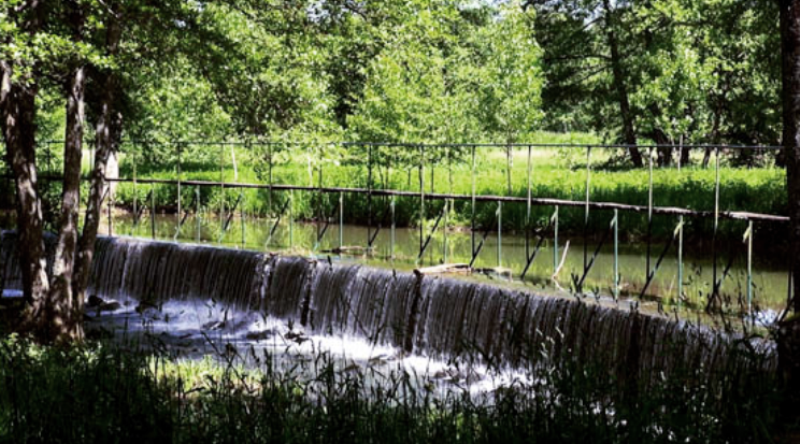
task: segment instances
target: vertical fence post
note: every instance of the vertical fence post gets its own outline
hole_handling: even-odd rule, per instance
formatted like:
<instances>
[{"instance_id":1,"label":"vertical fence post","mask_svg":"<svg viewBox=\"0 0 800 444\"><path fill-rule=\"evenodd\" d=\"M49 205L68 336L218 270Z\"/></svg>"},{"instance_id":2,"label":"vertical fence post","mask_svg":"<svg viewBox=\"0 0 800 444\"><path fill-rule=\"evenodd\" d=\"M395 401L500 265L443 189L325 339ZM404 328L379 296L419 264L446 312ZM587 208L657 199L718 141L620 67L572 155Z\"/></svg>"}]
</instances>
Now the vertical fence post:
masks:
<instances>
[{"instance_id":1,"label":"vertical fence post","mask_svg":"<svg viewBox=\"0 0 800 444\"><path fill-rule=\"evenodd\" d=\"M420 200L419 230L419 249L420 255L423 251L425 216L425 201L424 178L424 148L420 144L419 149L420 158L419 165L419 178Z\"/></svg>"},{"instance_id":2,"label":"vertical fence post","mask_svg":"<svg viewBox=\"0 0 800 444\"><path fill-rule=\"evenodd\" d=\"M717 250L717 235L719 223L719 206L720 184L720 151L718 146L715 150L715 180L714 203L714 217L712 243L712 280L712 298L716 297L718 292L717 279L717 259L718 255Z\"/></svg>"},{"instance_id":3,"label":"vertical fence post","mask_svg":"<svg viewBox=\"0 0 800 444\"><path fill-rule=\"evenodd\" d=\"M155 205L156 196L155 191L155 183L151 181L151 233L152 239L156 239L156 231L155 210L156 212Z\"/></svg>"},{"instance_id":4,"label":"vertical fence post","mask_svg":"<svg viewBox=\"0 0 800 444\"><path fill-rule=\"evenodd\" d=\"M646 267L646 277L650 275L651 271L651 252L653 209L653 147L651 146L648 150L648 205L647 222Z\"/></svg>"},{"instance_id":5,"label":"vertical fence post","mask_svg":"<svg viewBox=\"0 0 800 444\"><path fill-rule=\"evenodd\" d=\"M196 241L199 243L201 239L202 222L201 215L201 192L199 184L195 189L196 206L195 210L196 228Z\"/></svg>"},{"instance_id":6,"label":"vertical fence post","mask_svg":"<svg viewBox=\"0 0 800 444\"><path fill-rule=\"evenodd\" d=\"M476 206L476 181L475 177L476 157L476 149L475 145L472 145L471 150L471 255L474 256L475 252L475 234L476 226L475 228Z\"/></svg>"},{"instance_id":7,"label":"vertical fence post","mask_svg":"<svg viewBox=\"0 0 800 444\"><path fill-rule=\"evenodd\" d=\"M323 181L322 158L323 158L322 145L318 144L315 147L317 162L317 186L316 199L312 199L312 206L314 201L316 201L316 233L313 250L316 251L320 247L322 240L322 230L323 218L327 223L326 211L323 204Z\"/></svg>"},{"instance_id":8,"label":"vertical fence post","mask_svg":"<svg viewBox=\"0 0 800 444\"><path fill-rule=\"evenodd\" d=\"M267 212L268 216L272 215L273 187L273 152L274 144L269 142L268 143L268 193L268 205Z\"/></svg>"},{"instance_id":9,"label":"vertical fence post","mask_svg":"<svg viewBox=\"0 0 800 444\"><path fill-rule=\"evenodd\" d=\"M531 171L532 167L531 162L532 148L529 144L527 155L527 194L525 228L526 238L525 236L525 241L526 263L530 257L530 245L531 223L531 209L532 203L531 180Z\"/></svg>"},{"instance_id":10,"label":"vertical fence post","mask_svg":"<svg viewBox=\"0 0 800 444\"><path fill-rule=\"evenodd\" d=\"M394 259L395 255L396 217L396 201L395 203L396 196L392 194L390 203L391 217L391 222L390 245L390 258Z\"/></svg>"},{"instance_id":11,"label":"vertical fence post","mask_svg":"<svg viewBox=\"0 0 800 444\"><path fill-rule=\"evenodd\" d=\"M678 257L677 264L678 268L677 283L677 308L679 312L681 308L684 296L683 287L683 253L684 231L684 219L682 214L678 218ZM678 157L678 172L681 173L683 153L683 135L681 135L679 152Z\"/></svg>"},{"instance_id":12,"label":"vertical fence post","mask_svg":"<svg viewBox=\"0 0 800 444\"><path fill-rule=\"evenodd\" d=\"M293 234L294 236L293 229L294 222L293 219L293 201L294 203L293 194L294 190L290 189L289 192L289 203L288 207L289 213L288 212L289 234L289 247L290 251L293 250L294 243Z\"/></svg>"},{"instance_id":13,"label":"vertical fence post","mask_svg":"<svg viewBox=\"0 0 800 444\"><path fill-rule=\"evenodd\" d=\"M241 233L241 245L245 247L246 241L246 215L245 208L244 189L240 188L239 196L240 206L240 211Z\"/></svg>"},{"instance_id":14,"label":"vertical fence post","mask_svg":"<svg viewBox=\"0 0 800 444\"><path fill-rule=\"evenodd\" d=\"M341 191L339 194L339 224L338 243L340 255L341 255L343 244L343 209L344 207L343 194Z\"/></svg>"},{"instance_id":15,"label":"vertical fence post","mask_svg":"<svg viewBox=\"0 0 800 444\"><path fill-rule=\"evenodd\" d=\"M133 223L131 229L131 235L137 234L138 222L138 200L137 173L136 152L136 148L134 144L133 149L132 159L133 167L133 212L134 216Z\"/></svg>"},{"instance_id":16,"label":"vertical fence post","mask_svg":"<svg viewBox=\"0 0 800 444\"><path fill-rule=\"evenodd\" d=\"M112 210L112 206L113 196L111 192L111 183L107 183L109 188L108 191L107 213L108 223L108 235L113 237L113 227Z\"/></svg>"},{"instance_id":17,"label":"vertical fence post","mask_svg":"<svg viewBox=\"0 0 800 444\"><path fill-rule=\"evenodd\" d=\"M443 251L443 263L447 264L448 260L448 240L447 235L448 221L449 203L449 199L445 199L444 204L445 208L444 209L443 224L444 222L443 231L443 245L442 243Z\"/></svg>"},{"instance_id":18,"label":"vertical fence post","mask_svg":"<svg viewBox=\"0 0 800 444\"><path fill-rule=\"evenodd\" d=\"M619 252L618 248L619 244L618 231L619 221L618 210L615 209L613 219L614 252L613 265L613 294L615 302L618 301L619 295Z\"/></svg>"},{"instance_id":19,"label":"vertical fence post","mask_svg":"<svg viewBox=\"0 0 800 444\"><path fill-rule=\"evenodd\" d=\"M588 232L590 201L590 162L591 146L587 147L586 162L585 200L584 216L583 243L583 271L585 274L588 266Z\"/></svg>"},{"instance_id":20,"label":"vertical fence post","mask_svg":"<svg viewBox=\"0 0 800 444\"><path fill-rule=\"evenodd\" d=\"M448 231L449 213L453 208L455 202L450 199L445 199L444 204L445 206L443 236L443 263L448 263ZM448 184L448 193L453 195L452 166L450 150L449 146L445 146L445 154L447 162Z\"/></svg>"},{"instance_id":21,"label":"vertical fence post","mask_svg":"<svg viewBox=\"0 0 800 444\"><path fill-rule=\"evenodd\" d=\"M367 245L368 251L372 246L372 173L373 151L373 147L370 143L368 146L368 172L367 185L368 191L367 200L368 214Z\"/></svg>"},{"instance_id":22,"label":"vertical fence post","mask_svg":"<svg viewBox=\"0 0 800 444\"><path fill-rule=\"evenodd\" d=\"M556 204L552 218L554 230L553 258L553 271L554 275L557 272L559 263L559 242L558 238L559 226L559 215L558 217L559 208Z\"/></svg>"},{"instance_id":23,"label":"vertical fence post","mask_svg":"<svg viewBox=\"0 0 800 444\"><path fill-rule=\"evenodd\" d=\"M502 201L498 201L497 216L497 254L498 272L502 265Z\"/></svg>"},{"instance_id":24,"label":"vertical fence post","mask_svg":"<svg viewBox=\"0 0 800 444\"><path fill-rule=\"evenodd\" d=\"M225 198L224 175L224 145L220 145L220 150L219 160L220 176L220 209L219 213L220 225L220 235L218 238L218 243L221 243L222 238L224 237L225 221Z\"/></svg>"},{"instance_id":25,"label":"vertical fence post","mask_svg":"<svg viewBox=\"0 0 800 444\"><path fill-rule=\"evenodd\" d=\"M753 244L754 232L753 220L749 220L745 237L747 242L747 288L746 290L748 315L753 323L755 323L755 319L753 318L752 307L753 288L752 275Z\"/></svg>"},{"instance_id":26,"label":"vertical fence post","mask_svg":"<svg viewBox=\"0 0 800 444\"><path fill-rule=\"evenodd\" d=\"M180 231L181 227L182 210L181 191L181 175L182 171L181 162L181 144L176 144L177 158L177 213L178 229L178 233L176 233L176 238Z\"/></svg>"},{"instance_id":27,"label":"vertical fence post","mask_svg":"<svg viewBox=\"0 0 800 444\"><path fill-rule=\"evenodd\" d=\"M684 220L682 214L678 219L679 226L678 237L678 279L677 286L678 308L680 309L682 303L683 295L683 228Z\"/></svg>"}]
</instances>

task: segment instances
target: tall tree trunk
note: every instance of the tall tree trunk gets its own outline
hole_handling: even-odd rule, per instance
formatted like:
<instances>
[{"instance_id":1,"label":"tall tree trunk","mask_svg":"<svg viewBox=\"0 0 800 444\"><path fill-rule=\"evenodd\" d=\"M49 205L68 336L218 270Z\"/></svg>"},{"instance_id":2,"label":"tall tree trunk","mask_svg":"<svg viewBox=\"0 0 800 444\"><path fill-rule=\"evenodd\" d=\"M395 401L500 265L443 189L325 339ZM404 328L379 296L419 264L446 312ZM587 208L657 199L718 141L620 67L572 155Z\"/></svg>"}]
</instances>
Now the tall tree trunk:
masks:
<instances>
[{"instance_id":1,"label":"tall tree trunk","mask_svg":"<svg viewBox=\"0 0 800 444\"><path fill-rule=\"evenodd\" d=\"M782 43L783 129L783 141L787 164L787 189L789 200L790 234L793 257L800 259L800 0L781 0L780 23ZM800 288L800 260L796 260L793 269L796 288ZM795 298L793 309L800 314L800 299Z\"/></svg>"},{"instance_id":2,"label":"tall tree trunk","mask_svg":"<svg viewBox=\"0 0 800 444\"><path fill-rule=\"evenodd\" d=\"M64 342L82 339L82 306L74 303L73 288L75 257L78 239L78 225L80 198L80 190L84 111L85 69L83 61L77 61L72 71L67 92L66 123L62 196L59 216L57 244L54 256L47 315L43 322L43 333L48 341ZM82 38L83 18L81 8L76 2L69 2L70 20L73 31L73 40L78 43Z\"/></svg>"},{"instance_id":3,"label":"tall tree trunk","mask_svg":"<svg viewBox=\"0 0 800 444\"><path fill-rule=\"evenodd\" d=\"M671 165L672 161L673 147L671 146L660 146L657 150L658 161L658 165L665 167ZM655 140L657 145L671 145L671 142L664 132L659 128L655 128Z\"/></svg>"},{"instance_id":4,"label":"tall tree trunk","mask_svg":"<svg viewBox=\"0 0 800 444\"><path fill-rule=\"evenodd\" d=\"M717 104L714 111L711 135L711 143L714 145L719 145L721 141L721 124L723 109L723 104L725 100L727 91L727 83L725 83L720 97L717 98ZM708 168L712 150L711 148L706 148L702 162L702 166L704 169Z\"/></svg>"},{"instance_id":5,"label":"tall tree trunk","mask_svg":"<svg viewBox=\"0 0 800 444\"><path fill-rule=\"evenodd\" d=\"M787 189L790 223L791 269L793 273L795 291L800 290L800 0L780 0L780 21L782 61L783 137L784 150L787 172ZM800 420L800 315L800 298L795 294L791 307L795 314L789 317L780 327L778 339L779 363L779 370L786 383L784 413L789 421Z\"/></svg>"},{"instance_id":6,"label":"tall tree trunk","mask_svg":"<svg viewBox=\"0 0 800 444\"><path fill-rule=\"evenodd\" d=\"M48 340L65 341L82 338L82 305L74 303L73 292L73 274L78 236L78 212L79 208L84 107L85 70L82 65L74 69L68 93L64 155L63 187L58 229L58 240L54 258L47 318L45 322L49 325Z\"/></svg>"},{"instance_id":7,"label":"tall tree trunk","mask_svg":"<svg viewBox=\"0 0 800 444\"><path fill-rule=\"evenodd\" d=\"M38 193L35 151L35 101L37 89L34 79L26 75L13 80L13 62L3 60L0 64L2 79L0 98L0 125L7 150L7 160L14 176L17 199L18 250L26 308L21 316L19 328L24 331L34 329L37 320L41 317L49 287L46 265L45 247L43 237L43 219L41 201Z\"/></svg>"},{"instance_id":8,"label":"tall tree trunk","mask_svg":"<svg viewBox=\"0 0 800 444\"><path fill-rule=\"evenodd\" d=\"M671 141L664 131L659 126L654 126L652 135L654 140L657 145L662 145L657 148L658 164L660 166L669 166L672 161L672 157L673 147L668 145L672 145ZM649 105L649 109L651 112L655 123L663 115L659 105L654 102Z\"/></svg>"},{"instance_id":9,"label":"tall tree trunk","mask_svg":"<svg viewBox=\"0 0 800 444\"><path fill-rule=\"evenodd\" d=\"M111 70L103 73L102 86L102 92L99 107L99 116L96 126L95 161L91 176L91 181L87 205L85 222L77 253L75 278L73 282L73 291L76 306L82 306L85 300L85 294L91 271L95 243L100 222L101 208L106 186L105 176L107 163L110 155L121 134L121 116L117 108L118 92L119 85L116 73ZM107 25L106 49L109 55L115 55L118 49L121 31L118 18Z\"/></svg>"},{"instance_id":10,"label":"tall tree trunk","mask_svg":"<svg viewBox=\"0 0 800 444\"><path fill-rule=\"evenodd\" d=\"M35 67L30 67L29 73L20 75L14 78L14 60L0 60L0 126L7 149L7 161L14 177L17 200L18 250L26 307L21 316L18 328L23 331L35 328L35 322L41 315L49 288L43 232L43 217L40 197L38 193L35 151L35 101L38 90L36 80ZM33 39L41 26L39 0L29 0L13 10L10 18ZM10 37L5 38L9 42Z\"/></svg>"},{"instance_id":11,"label":"tall tree trunk","mask_svg":"<svg viewBox=\"0 0 800 444\"><path fill-rule=\"evenodd\" d=\"M618 43L614 28L612 9L608 0L604 0L604 5L606 17L606 31L607 39L611 54L611 60L613 79L613 86L616 91L620 108L620 114L622 119L624 140L625 144L630 145L628 149L630 154L631 160L635 167L642 167L643 163L641 154L636 146L637 140L633 122L633 118L630 108L628 92L625 83L625 74L622 66Z\"/></svg>"},{"instance_id":12,"label":"tall tree trunk","mask_svg":"<svg viewBox=\"0 0 800 444\"><path fill-rule=\"evenodd\" d=\"M684 135L681 135L680 144L680 159L681 165L685 166L689 166L691 164L690 153L690 149L684 146Z\"/></svg>"}]
</instances>

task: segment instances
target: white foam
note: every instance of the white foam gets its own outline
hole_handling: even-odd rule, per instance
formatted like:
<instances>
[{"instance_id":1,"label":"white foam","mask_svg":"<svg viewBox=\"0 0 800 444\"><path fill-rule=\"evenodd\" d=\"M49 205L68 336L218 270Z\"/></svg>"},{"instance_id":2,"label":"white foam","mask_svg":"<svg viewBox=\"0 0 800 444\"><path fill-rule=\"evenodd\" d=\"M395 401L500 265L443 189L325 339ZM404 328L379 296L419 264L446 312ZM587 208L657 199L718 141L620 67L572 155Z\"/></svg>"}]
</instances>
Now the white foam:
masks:
<instances>
[{"instance_id":1,"label":"white foam","mask_svg":"<svg viewBox=\"0 0 800 444\"><path fill-rule=\"evenodd\" d=\"M23 296L23 292L22 290L10 289L3 289L1 294L0 297L5 298L22 298Z\"/></svg>"}]
</instances>

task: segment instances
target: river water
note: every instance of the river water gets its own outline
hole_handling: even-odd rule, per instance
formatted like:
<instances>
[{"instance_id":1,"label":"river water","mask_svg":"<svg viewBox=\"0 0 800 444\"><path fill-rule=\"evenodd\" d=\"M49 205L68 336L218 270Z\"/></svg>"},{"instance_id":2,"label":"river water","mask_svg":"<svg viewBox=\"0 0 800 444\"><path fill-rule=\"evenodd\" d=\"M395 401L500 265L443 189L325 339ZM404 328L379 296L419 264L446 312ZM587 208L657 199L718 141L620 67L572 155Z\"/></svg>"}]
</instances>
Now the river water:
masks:
<instances>
[{"instance_id":1,"label":"river water","mask_svg":"<svg viewBox=\"0 0 800 444\"><path fill-rule=\"evenodd\" d=\"M99 238L88 295L115 301L113 309L87 306L87 332L142 341L186 357L256 354L256 349L282 354L285 363L313 361L320 352L335 353L343 371L380 367L430 375L453 383L476 382L479 392L518 377L517 370L574 360L601 365L624 376L646 381L695 365L712 370L708 375L729 375L731 371L755 365L758 371L774 371L773 343L760 340L746 341L761 356L755 362L739 351L740 333L720 333L654 313L655 300L669 300L669 286L659 283L644 304L645 316L630 312L637 299L624 297L618 308L602 289L605 275L599 261L589 285L599 289L596 297L573 297L564 289L550 283L546 249L542 253L542 264L524 281L517 278L524 253L524 238L504 236L498 256L497 242L488 242L476 266L490 270L457 279L435 275L423 276L402 271L441 262L446 252L448 262L467 260L471 241L469 233L451 233L430 244L427 256L416 261L418 238L415 230L396 230L392 260L391 231L379 233L373 255L340 256L323 252L339 245L338 226L315 246L316 224L279 225L270 240L271 225L266 220L235 221L221 237L221 221L209 218L188 220L176 238L187 243L173 242L178 227L174 215L154 217L152 225L133 224L129 216L121 215L110 222L116 236ZM0 235L0 255L6 296L19 296L20 276L13 233ZM366 227L341 227L342 244L349 246L366 244ZM582 266L582 248L569 248L563 274ZM641 266L642 256L628 252L630 272ZM162 243L133 239L154 234ZM262 254L265 250L291 253L280 255ZM463 373L463 363L478 365ZM219 244L223 249L191 244ZM728 285L737 283L734 272ZM551 291L563 297L546 297Z\"/></svg>"},{"instance_id":2,"label":"river water","mask_svg":"<svg viewBox=\"0 0 800 444\"><path fill-rule=\"evenodd\" d=\"M131 214L116 214L111 226L104 220L100 231L119 235L215 245L258 251L269 251L313 256L334 261L357 262L379 267L406 270L445 263L470 263L473 235L467 230L450 229L445 237L440 227L432 237L423 256L419 258L420 232L413 228L396 228L392 243L392 230L382 227L375 238L371 255L361 249L368 244L368 228L364 226L330 224L319 242L316 237L325 224L281 221L270 237L275 220L234 217L223 234L223 221L215 217L187 217L179 231L177 215L159 214L153 220L145 216L135 225ZM472 278L492 281L506 285L533 288L542 293L575 291L575 281L580 280L584 262L584 246L580 236L560 236L557 257L552 236L545 239L524 279L519 279L526 262L526 241L524 235L503 232L500 243L496 233L489 233L473 267L486 272ZM662 305L665 310L692 313L702 311L712 289L713 270L710 246L698 247L685 244L683 260L683 297L678 298L678 264L676 246L672 245L665 255L644 295L641 303ZM768 319L785 306L788 288L787 268L760 262L754 257L753 272L752 314L761 311ZM747 257L741 253L730 261L730 257L720 252L717 275L722 281L720 288L721 300L732 313L747 313ZM646 245L640 243L621 243L618 247L619 297L638 297L646 281L647 259ZM614 255L610 239L599 251L583 285L583 292L608 299L613 296ZM651 247L651 270L655 266L665 246L657 243ZM590 262L598 244L590 241L585 249ZM344 254L333 252L341 244L351 251ZM554 269L564 260L556 279L552 278ZM527 250L533 252L537 239L533 238ZM476 233L476 244L480 243L482 234Z\"/></svg>"}]
</instances>

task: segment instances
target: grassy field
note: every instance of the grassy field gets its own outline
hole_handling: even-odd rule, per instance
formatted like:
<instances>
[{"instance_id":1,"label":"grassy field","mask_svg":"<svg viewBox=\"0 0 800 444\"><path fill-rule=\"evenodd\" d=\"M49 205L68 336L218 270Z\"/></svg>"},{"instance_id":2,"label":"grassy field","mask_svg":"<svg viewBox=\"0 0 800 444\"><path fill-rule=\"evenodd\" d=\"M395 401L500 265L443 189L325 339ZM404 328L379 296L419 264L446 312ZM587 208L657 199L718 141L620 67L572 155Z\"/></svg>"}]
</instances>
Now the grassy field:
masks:
<instances>
[{"instance_id":1,"label":"grassy field","mask_svg":"<svg viewBox=\"0 0 800 444\"><path fill-rule=\"evenodd\" d=\"M369 174L365 159L369 155L355 147L330 153L297 147L289 147L274 156L272 183L318 186L321 165L323 186L367 187ZM734 166L724 158L720 173L720 209L785 214L785 171L774 167L747 168ZM581 201L585 199L587 175L585 149L533 149L531 160L531 196ZM714 168L703 169L696 158L693 164L678 171L677 167L655 168L653 172L653 198L656 206L675 206L699 210L714 210ZM618 165L619 150L601 151L596 149L590 161L589 189L592 200L644 205L648 202L648 169L625 169ZM479 148L476 159L475 190L477 194L527 196L527 148L514 149L509 183L505 149ZM211 161L183 162L181 178L186 179L269 184L269 167L264 154L237 148L225 156L223 166ZM469 152L453 153L440 148L425 155L424 187L427 192L471 195L472 171ZM375 164L372 173L374 188L419 191L419 158L415 150L392 148L374 152ZM252 215L273 214L280 206L289 193L263 190L243 190L241 209ZM207 210L218 211L223 204L229 210L239 198L239 189L201 188L201 203ZM369 218L366 195L345 195L345 222L366 224ZM298 218L315 218L319 209L316 193L298 191L293 193L293 212ZM418 198L397 198L397 225L417 225L421 209ZM526 211L525 204L506 204L503 208L503 225L506 230L520 230L525 227ZM641 236L646 232L646 216L638 213L621 213L621 231L630 238ZM583 230L584 214L582 208L562 208L560 212L560 229L568 232ZM116 202L131 209L135 194L140 205L150 191L150 185L139 185L135 193L132 185L122 184ZM174 211L177 201L176 186L156 185L156 206L166 211ZM141 178L176 179L177 164L167 168L138 165L137 176ZM470 200L456 200L452 208L451 223L469 226L472 212ZM496 203L477 203L476 218L479 226L495 226ZM655 216L652 230L659 238L671 234L677 222L675 217ZM687 220L687 236L708 237L712 231L713 221ZM530 218L536 226L544 226L554 210L549 206L534 206ZM592 231L608 226L610 211L593 211L588 221ZM723 236L742 237L746 223L723 221L720 228ZM442 211L443 202L428 200L425 210L425 219L433 219ZM372 220L377 221L385 212L389 202L383 198L374 198ZM335 214L338 196L326 195L323 199L325 213ZM182 187L183 206L194 205L195 188ZM132 158L123 158L121 176L133 177ZM781 226L762 224L756 228L762 232L781 234Z\"/></svg>"},{"instance_id":2,"label":"grassy field","mask_svg":"<svg viewBox=\"0 0 800 444\"><path fill-rule=\"evenodd\" d=\"M773 380L762 376L752 377L736 387L707 386L701 369L687 369L685 375L666 380L655 378L653 386L638 388L636 397L630 397L602 369L570 362L555 367L528 371L529 382L517 381L513 386L480 396L455 387L443 392L430 380L404 372L376 373L369 365L344 367L327 353L280 368L270 353L252 352L261 364L246 369L240 357L230 354L193 362L170 358L131 346L98 343L69 348L37 347L13 337L0 337L0 442L28 443L49 442L145 443L149 442L224 443L274 442L289 443L491 443L502 442L551 443L592 442L596 443L651 442L772 442L779 399Z\"/></svg>"},{"instance_id":3,"label":"grassy field","mask_svg":"<svg viewBox=\"0 0 800 444\"><path fill-rule=\"evenodd\" d=\"M212 144L181 146L180 167L181 179L268 184L270 175L269 158L273 158L272 183L318 186L321 169L323 186L368 187L368 151L363 147L293 145L248 147ZM720 209L777 214L786 214L785 171L766 156L753 168L738 166L736 152L722 154L720 177ZM587 167L586 149L581 148L534 148L531 157L531 192L533 196L583 201L586 197ZM649 170L628 168L623 149L594 149L591 155L589 185L591 200L647 205ZM715 173L712 160L710 169L700 167L703 150L692 150L692 163L679 170L675 167L655 167L653 173L653 197L655 206L675 206L699 210L713 210ZM521 147L513 150L509 187L506 150L501 147L476 149L475 190L477 194L527 196L528 149ZM470 195L473 189L470 149L429 148L424 157L424 186L426 191ZM418 148L374 148L372 179L373 187L418 191L420 156ZM174 179L178 178L178 157L172 145L136 145L136 155L129 154L134 147L126 144L120 156L120 176L145 178ZM280 209L290 193L264 190L243 190L238 210L254 216L270 216ZM205 211L218 212L224 207L228 212L240 197L240 190L203 187L200 191L200 204ZM366 224L370 218L366 195L345 195L344 222ZM320 206L315 192L293 192L292 208L294 216L304 219L317 218ZM119 184L115 205L132 209L135 199L140 207L151 191L151 185ZM622 236L634 240L647 232L646 214L622 212L619 217ZM415 198L397 198L397 226L415 226L419 224L420 202ZM502 212L504 230L523 230L527 211L525 204L504 204ZM152 186L158 211L175 211L177 204L177 187L170 185ZM583 208L560 208L560 231L581 232L584 224ZM542 133L535 138L537 143L598 143L597 137L586 134L562 134ZM712 220L691 219L686 221L686 237L707 240L713 231ZM449 219L453 225L469 226L472 214L470 200L455 200ZM476 210L477 226L496 226L497 205L493 203L478 203ZM677 222L676 217L654 216L653 236L664 238L672 234ZM588 222L591 233L597 233L607 227L612 216L611 211L592 211ZM730 239L740 239L747 223L722 220L720 234ZM554 211L552 206L533 206L531 220L534 226L544 226ZM755 227L761 238L785 236L785 228L779 225L762 223ZM184 186L180 194L184 209L197 207L194 187ZM443 202L428 200L424 215L429 224L442 212ZM386 212L388 200L375 197L372 206L372 219L375 224ZM325 195L322 199L325 214L332 215L337 211L338 195ZM47 195L57 199L56 184L51 184ZM87 172L90 158L87 154L84 164Z\"/></svg>"}]
</instances>

